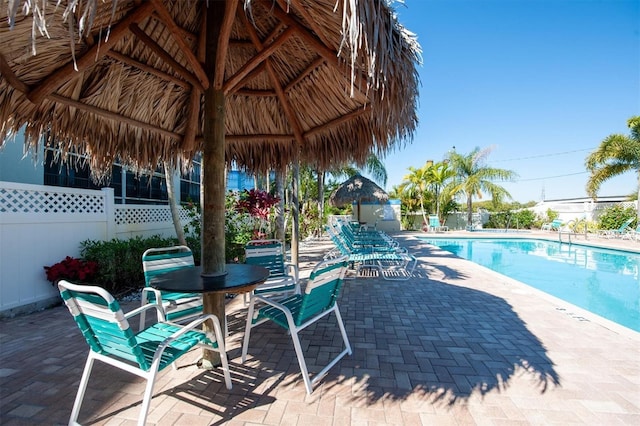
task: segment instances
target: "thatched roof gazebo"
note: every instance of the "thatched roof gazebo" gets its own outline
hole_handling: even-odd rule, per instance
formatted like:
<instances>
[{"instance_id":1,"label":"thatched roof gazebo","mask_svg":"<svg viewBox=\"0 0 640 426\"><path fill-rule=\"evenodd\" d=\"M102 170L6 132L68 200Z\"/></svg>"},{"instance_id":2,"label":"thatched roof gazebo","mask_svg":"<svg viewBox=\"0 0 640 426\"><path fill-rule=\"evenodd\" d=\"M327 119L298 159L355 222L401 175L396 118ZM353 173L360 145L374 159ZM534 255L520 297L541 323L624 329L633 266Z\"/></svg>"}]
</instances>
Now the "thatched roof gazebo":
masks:
<instances>
[{"instance_id":1,"label":"thatched roof gazebo","mask_svg":"<svg viewBox=\"0 0 640 426\"><path fill-rule=\"evenodd\" d=\"M87 153L93 174L108 174L114 160L141 169L154 170L163 160L187 164L197 152L202 152L202 269L207 273L224 272L224 166L234 163L252 172L281 169L290 164L307 163L320 170L341 161L362 161L371 150L381 153L411 137L416 125L419 48L413 35L399 25L387 0L126 0L42 1L10 0L8 17L0 20L0 140L24 127L27 148L35 149L42 138L64 152ZM214 301L224 313L222 297Z\"/></svg>"},{"instance_id":2,"label":"thatched roof gazebo","mask_svg":"<svg viewBox=\"0 0 640 426\"><path fill-rule=\"evenodd\" d=\"M339 185L331 194L329 198L329 204L338 207L342 207L346 205L350 205L354 202L357 202L358 216L358 221L360 221L361 211L361 202L369 202L386 203L389 198L388 194L374 182L363 176L356 174Z\"/></svg>"},{"instance_id":3,"label":"thatched roof gazebo","mask_svg":"<svg viewBox=\"0 0 640 426\"><path fill-rule=\"evenodd\" d=\"M94 17L85 9L66 12L64 0L57 8L55 1L26 17L14 10L12 20L0 19L0 139L24 126L28 146L35 147L42 135L65 150L89 152L93 172L108 171L114 159L152 171L162 159L179 157L188 162L204 146L204 92L212 86L224 94L225 161L258 173L286 166L296 159L322 170L339 161L362 161L372 149L382 152L410 136L416 124L417 71L418 49L413 37L397 24L385 0L362 0L352 3L333 0L246 0L210 1L212 8L223 6L218 23L206 22L206 2L193 0L109 1L86 0L83 5L94 8ZM206 53L207 32L211 33L220 26L215 59ZM47 34L39 34L35 14L44 13ZM207 70L207 60L216 64L211 71Z\"/></svg>"}]
</instances>

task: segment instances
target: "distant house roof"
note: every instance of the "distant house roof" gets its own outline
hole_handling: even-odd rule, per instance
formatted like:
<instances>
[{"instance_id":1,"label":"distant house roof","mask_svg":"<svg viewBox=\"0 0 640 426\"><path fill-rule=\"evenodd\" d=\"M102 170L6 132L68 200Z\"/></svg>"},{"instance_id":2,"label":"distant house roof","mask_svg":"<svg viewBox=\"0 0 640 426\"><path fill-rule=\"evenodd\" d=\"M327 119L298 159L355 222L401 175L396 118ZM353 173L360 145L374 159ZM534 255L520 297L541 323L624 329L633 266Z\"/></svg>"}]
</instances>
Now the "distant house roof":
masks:
<instances>
[{"instance_id":1,"label":"distant house roof","mask_svg":"<svg viewBox=\"0 0 640 426\"><path fill-rule=\"evenodd\" d=\"M629 201L629 195L617 195L615 196L598 196L596 200L594 200L590 197L571 198L548 200L544 200L537 203L537 205L547 204L554 203L554 204L561 203L571 204L572 203L581 203L594 201L596 203L605 203L620 202Z\"/></svg>"}]
</instances>

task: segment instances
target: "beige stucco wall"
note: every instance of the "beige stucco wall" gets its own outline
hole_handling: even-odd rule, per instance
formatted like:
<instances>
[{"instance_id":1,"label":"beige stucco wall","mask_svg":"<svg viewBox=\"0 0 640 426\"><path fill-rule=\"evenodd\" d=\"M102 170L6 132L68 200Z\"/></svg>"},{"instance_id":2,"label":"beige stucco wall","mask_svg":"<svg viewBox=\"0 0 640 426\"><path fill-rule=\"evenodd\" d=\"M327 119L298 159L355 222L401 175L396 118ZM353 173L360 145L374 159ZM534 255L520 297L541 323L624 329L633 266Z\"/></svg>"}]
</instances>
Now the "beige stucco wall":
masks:
<instances>
[{"instance_id":1,"label":"beige stucco wall","mask_svg":"<svg viewBox=\"0 0 640 426\"><path fill-rule=\"evenodd\" d=\"M387 232L396 232L401 230L400 215L400 200L389 200L386 204L372 203L361 203L360 222L365 222L370 227L375 227L380 230ZM358 220L358 206L354 202L353 207L353 220Z\"/></svg>"}]
</instances>

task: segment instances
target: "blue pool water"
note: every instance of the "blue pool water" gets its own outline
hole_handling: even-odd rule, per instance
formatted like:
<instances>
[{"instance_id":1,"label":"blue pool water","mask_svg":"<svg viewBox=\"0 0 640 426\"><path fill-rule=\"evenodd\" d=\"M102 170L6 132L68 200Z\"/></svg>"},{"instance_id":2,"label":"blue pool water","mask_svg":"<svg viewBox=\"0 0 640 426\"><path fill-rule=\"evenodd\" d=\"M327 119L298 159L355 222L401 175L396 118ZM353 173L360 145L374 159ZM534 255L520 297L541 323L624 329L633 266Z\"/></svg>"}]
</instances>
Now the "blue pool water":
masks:
<instances>
[{"instance_id":1,"label":"blue pool water","mask_svg":"<svg viewBox=\"0 0 640 426\"><path fill-rule=\"evenodd\" d=\"M449 239L422 238L426 242L517 280L636 331L640 331L640 255L628 252L533 239L471 239L467 238Z\"/></svg>"}]
</instances>

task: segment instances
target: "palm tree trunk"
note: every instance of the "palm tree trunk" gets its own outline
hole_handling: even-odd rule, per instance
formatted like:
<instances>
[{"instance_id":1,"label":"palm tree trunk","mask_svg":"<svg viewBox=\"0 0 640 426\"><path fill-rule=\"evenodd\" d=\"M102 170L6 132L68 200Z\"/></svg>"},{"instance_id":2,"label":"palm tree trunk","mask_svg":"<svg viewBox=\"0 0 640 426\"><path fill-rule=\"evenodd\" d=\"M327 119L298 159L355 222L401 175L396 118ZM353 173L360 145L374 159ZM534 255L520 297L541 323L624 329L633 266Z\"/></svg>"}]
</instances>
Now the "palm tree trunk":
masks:
<instances>
[{"instance_id":1,"label":"palm tree trunk","mask_svg":"<svg viewBox=\"0 0 640 426\"><path fill-rule=\"evenodd\" d=\"M321 236L323 232L324 207L324 187L325 171L317 171L318 196L318 201L319 223L318 236Z\"/></svg>"},{"instance_id":2,"label":"palm tree trunk","mask_svg":"<svg viewBox=\"0 0 640 426\"><path fill-rule=\"evenodd\" d=\"M638 180L638 196L636 202L637 222L636 220L637 226L640 226L640 170L637 170Z\"/></svg>"},{"instance_id":3,"label":"palm tree trunk","mask_svg":"<svg viewBox=\"0 0 640 426\"><path fill-rule=\"evenodd\" d=\"M275 238L283 242L284 245L285 239L285 228L286 230L285 221L285 192L286 170L276 170L276 189L277 195L280 200L275 207L276 217L276 223Z\"/></svg>"},{"instance_id":4,"label":"palm tree trunk","mask_svg":"<svg viewBox=\"0 0 640 426\"><path fill-rule=\"evenodd\" d=\"M177 202L175 197L173 181L173 176L172 171L169 166L167 162L162 163L164 166L165 180L167 188L168 201L169 203L172 220L176 233L177 238L180 245L187 245L185 236L183 228L180 220Z\"/></svg>"},{"instance_id":5,"label":"palm tree trunk","mask_svg":"<svg viewBox=\"0 0 640 426\"><path fill-rule=\"evenodd\" d=\"M421 211L423 218L423 223L424 223L423 227L426 226L428 227L429 225L425 212L423 199L424 198L420 197L420 201Z\"/></svg>"},{"instance_id":6,"label":"palm tree trunk","mask_svg":"<svg viewBox=\"0 0 640 426\"><path fill-rule=\"evenodd\" d=\"M467 197L467 225L468 227L472 227L472 198L469 194Z\"/></svg>"}]
</instances>

